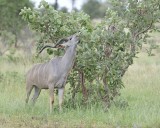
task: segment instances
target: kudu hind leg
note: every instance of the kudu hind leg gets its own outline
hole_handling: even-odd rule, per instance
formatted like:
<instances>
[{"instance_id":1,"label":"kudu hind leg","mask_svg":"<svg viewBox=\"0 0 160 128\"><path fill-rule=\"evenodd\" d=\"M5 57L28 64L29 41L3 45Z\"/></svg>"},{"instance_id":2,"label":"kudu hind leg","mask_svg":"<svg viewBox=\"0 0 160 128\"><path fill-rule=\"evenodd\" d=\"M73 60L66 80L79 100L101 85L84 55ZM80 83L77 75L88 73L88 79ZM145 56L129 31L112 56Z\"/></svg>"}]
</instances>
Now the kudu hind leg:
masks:
<instances>
[{"instance_id":1,"label":"kudu hind leg","mask_svg":"<svg viewBox=\"0 0 160 128\"><path fill-rule=\"evenodd\" d=\"M38 98L41 91L41 89L36 86L33 87L35 87L35 91L33 96L32 99L33 105L34 105L37 99Z\"/></svg>"},{"instance_id":2,"label":"kudu hind leg","mask_svg":"<svg viewBox=\"0 0 160 128\"><path fill-rule=\"evenodd\" d=\"M29 98L29 97L34 86L32 85L28 85L26 86L26 90L27 96L25 101L27 105Z\"/></svg>"}]
</instances>

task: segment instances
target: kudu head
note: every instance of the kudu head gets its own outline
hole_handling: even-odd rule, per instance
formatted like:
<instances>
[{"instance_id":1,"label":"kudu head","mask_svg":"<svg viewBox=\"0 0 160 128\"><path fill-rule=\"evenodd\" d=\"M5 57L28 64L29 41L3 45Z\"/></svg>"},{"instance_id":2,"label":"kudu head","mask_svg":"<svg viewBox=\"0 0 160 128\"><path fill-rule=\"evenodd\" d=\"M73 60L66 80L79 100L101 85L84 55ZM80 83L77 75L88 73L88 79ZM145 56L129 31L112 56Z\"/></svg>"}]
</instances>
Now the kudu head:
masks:
<instances>
[{"instance_id":1,"label":"kudu head","mask_svg":"<svg viewBox=\"0 0 160 128\"><path fill-rule=\"evenodd\" d=\"M56 48L63 47L61 48L66 48L76 44L79 42L79 37L77 35L73 35L71 36L66 38L66 41L62 41L58 42L55 46ZM63 40L63 39L62 38L62 40Z\"/></svg>"},{"instance_id":2,"label":"kudu head","mask_svg":"<svg viewBox=\"0 0 160 128\"><path fill-rule=\"evenodd\" d=\"M46 48L48 47L53 48L65 48L69 47L73 45L77 45L75 44L79 43L79 37L75 34L71 36L66 38L61 39L54 45L56 46L51 46L47 45L42 48L39 52L39 54Z\"/></svg>"}]
</instances>

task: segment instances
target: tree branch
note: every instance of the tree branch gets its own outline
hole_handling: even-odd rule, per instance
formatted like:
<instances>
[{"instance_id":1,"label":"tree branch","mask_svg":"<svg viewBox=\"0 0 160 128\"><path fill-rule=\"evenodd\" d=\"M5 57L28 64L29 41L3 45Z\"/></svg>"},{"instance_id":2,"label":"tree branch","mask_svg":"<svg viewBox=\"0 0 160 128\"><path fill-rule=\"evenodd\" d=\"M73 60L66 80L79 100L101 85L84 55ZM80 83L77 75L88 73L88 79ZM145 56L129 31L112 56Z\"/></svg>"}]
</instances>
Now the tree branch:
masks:
<instances>
[{"instance_id":1,"label":"tree branch","mask_svg":"<svg viewBox=\"0 0 160 128\"><path fill-rule=\"evenodd\" d=\"M139 32L135 35L136 38L141 34L146 32L151 28L153 24L153 20L152 20L149 26L145 29Z\"/></svg>"}]
</instances>

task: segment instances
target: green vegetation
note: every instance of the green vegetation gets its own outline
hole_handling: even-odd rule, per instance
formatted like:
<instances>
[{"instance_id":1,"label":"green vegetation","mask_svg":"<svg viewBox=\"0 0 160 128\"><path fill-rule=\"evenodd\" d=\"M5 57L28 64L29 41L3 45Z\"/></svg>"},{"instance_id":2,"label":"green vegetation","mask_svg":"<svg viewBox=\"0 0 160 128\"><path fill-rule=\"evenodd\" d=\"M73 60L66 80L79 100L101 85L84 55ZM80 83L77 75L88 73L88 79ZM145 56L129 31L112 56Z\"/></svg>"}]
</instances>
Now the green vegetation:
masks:
<instances>
[{"instance_id":1,"label":"green vegetation","mask_svg":"<svg viewBox=\"0 0 160 128\"><path fill-rule=\"evenodd\" d=\"M109 1L110 8L107 9L105 16L100 23L93 24L90 16L82 12L77 12L65 13L55 10L44 1L41 2L40 9L32 9L32 4L25 4L26 0L21 1L16 4L4 0L0 0L0 8L2 12L0 16L3 20L0 24L0 55L0 127L7 128L15 127L16 128L29 128L72 127L87 127L112 128L116 127L129 128L148 128L152 127L156 128L160 128L160 96L159 98L160 91L159 80L160 68L160 51L159 44L160 40L158 32L152 33L153 31L157 31L159 27L160 17L160 0L142 0L137 2L136 0L120 0L122 1L112 0ZM50 114L49 109L49 100L48 91L42 91L34 107L30 104L25 106L26 91L25 93L25 74L32 65L38 62L43 62L56 55L62 54L64 50L47 50L48 54L54 55L45 55L45 52L36 58L32 53L35 49L39 50L47 43L55 43L61 38L71 35L78 32L81 40L78 46L77 53L76 62L67 82L63 108L63 112L59 113L57 98L54 107L54 112ZM16 43L17 38L15 32L20 32L23 22L18 14L23 5L31 7L22 9L20 14L23 18L35 32L37 37L33 34L32 42L26 46L14 48L12 44ZM3 18L4 13L15 16L15 18L7 17ZM72 5L74 8L74 0L72 0ZM154 37L148 39L150 34ZM10 53L4 52L9 49ZM38 37L38 42L34 41ZM10 27L10 23L14 25ZM7 8L7 5L12 8ZM14 31L9 31L10 28ZM17 27L14 23L18 24Z\"/></svg>"},{"instance_id":2,"label":"green vegetation","mask_svg":"<svg viewBox=\"0 0 160 128\"><path fill-rule=\"evenodd\" d=\"M24 6L33 8L33 4L28 0L20 0L22 1L16 0L13 1L9 0L0 0L0 56L4 54L8 51L12 51L13 53L13 49L16 50L12 46L17 47L19 46L17 45L20 35L22 28L24 29L27 25L26 22L24 22L19 14L21 10Z\"/></svg>"},{"instance_id":3,"label":"green vegetation","mask_svg":"<svg viewBox=\"0 0 160 128\"><path fill-rule=\"evenodd\" d=\"M76 12L66 13L60 12L56 10L46 2L44 1L41 2L39 10L27 8L22 9L20 14L24 20L28 22L29 26L41 37L36 45L38 50L47 43L56 43L60 39L73 34L77 33L80 37L80 42L78 45L76 60L74 64L74 68L71 73L68 79L68 83L70 84L70 96L68 101L68 105L75 105L82 102L85 104L95 103L101 101L103 101L107 108L109 107L111 102L115 97L119 95L120 89L124 86L122 80L123 76L133 62L133 59L142 47L148 36L148 32L154 31L158 29L153 25L159 21L159 17L160 13L159 9L159 0L155 1L155 0L136 1L130 0L127 2L119 2L115 0L110 0L110 8L107 8L105 16L100 23L93 24L89 16L83 12ZM53 53L55 55L59 54L58 50L54 50Z\"/></svg>"},{"instance_id":4,"label":"green vegetation","mask_svg":"<svg viewBox=\"0 0 160 128\"><path fill-rule=\"evenodd\" d=\"M103 18L105 15L106 10L107 6L110 6L106 3L108 2L103 2L96 0L86 0L88 1L84 3L82 7L82 10L89 15L90 15L90 16L92 19L97 18Z\"/></svg>"},{"instance_id":5,"label":"green vegetation","mask_svg":"<svg viewBox=\"0 0 160 128\"><path fill-rule=\"evenodd\" d=\"M121 127L127 127L127 128L135 126L136 127L148 128L152 127L156 128L160 127L160 112L159 108L160 104L160 96L159 98L160 87L159 85L160 81L159 77L160 69L159 49L158 49L155 56L148 57L147 53L142 53L138 54L138 58L134 58L134 65L130 66L123 79L125 86L121 91L121 96L117 98L108 110L104 110L100 103L94 104L84 107L80 105L75 108L70 107L66 109L64 106L64 111L61 113L59 113L58 108L58 103L56 98L56 104L54 112L51 115L49 112L49 107L48 91L43 91L34 107L30 105L25 107L25 84L24 75L27 70L31 65L28 61L26 67L20 62L15 64L15 63L8 62L8 59L2 59L1 57L0 64L1 65L0 72L0 127L6 128L10 127L23 128L29 128L38 127L42 128L55 127L68 127L66 128L75 127L106 127L111 128L120 126ZM68 90L66 90L65 97L67 97Z\"/></svg>"}]
</instances>

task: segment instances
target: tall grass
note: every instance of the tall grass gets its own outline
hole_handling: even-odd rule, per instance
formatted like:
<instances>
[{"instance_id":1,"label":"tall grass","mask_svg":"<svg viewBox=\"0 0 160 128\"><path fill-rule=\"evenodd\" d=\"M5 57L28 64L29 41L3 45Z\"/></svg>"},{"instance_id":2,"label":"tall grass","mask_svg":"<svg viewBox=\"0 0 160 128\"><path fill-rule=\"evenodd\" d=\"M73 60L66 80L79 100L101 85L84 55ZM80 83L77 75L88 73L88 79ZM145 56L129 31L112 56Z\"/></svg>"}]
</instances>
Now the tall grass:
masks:
<instances>
[{"instance_id":1,"label":"tall grass","mask_svg":"<svg viewBox=\"0 0 160 128\"><path fill-rule=\"evenodd\" d=\"M91 105L86 107L78 106L75 108L64 108L63 112L59 114L57 99L56 99L54 111L51 115L49 112L49 100L48 91L42 91L34 107L30 103L27 107L25 104L25 74L27 70L31 65L30 63L23 64L19 63L11 63L5 59L1 59L0 62L1 67L0 70L0 127L6 127L13 128L11 127L21 128L40 127L44 128L57 127L68 127L66 128L75 127L95 127L93 128L102 127L109 128L116 127L129 128L131 127L138 128L142 127L147 128L153 127L158 128L160 127L160 78L160 61L159 54L156 54L156 56L148 57L146 53L142 53L137 56L140 58L135 58L133 66L130 66L123 79L125 87L121 91L121 96L116 99L114 104L106 111L99 103ZM67 89L65 94L67 96Z\"/></svg>"}]
</instances>

